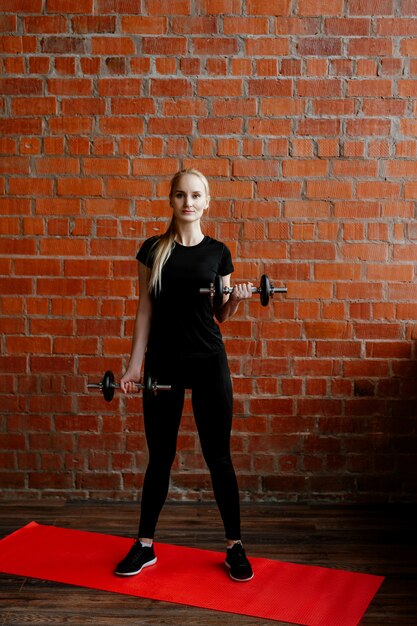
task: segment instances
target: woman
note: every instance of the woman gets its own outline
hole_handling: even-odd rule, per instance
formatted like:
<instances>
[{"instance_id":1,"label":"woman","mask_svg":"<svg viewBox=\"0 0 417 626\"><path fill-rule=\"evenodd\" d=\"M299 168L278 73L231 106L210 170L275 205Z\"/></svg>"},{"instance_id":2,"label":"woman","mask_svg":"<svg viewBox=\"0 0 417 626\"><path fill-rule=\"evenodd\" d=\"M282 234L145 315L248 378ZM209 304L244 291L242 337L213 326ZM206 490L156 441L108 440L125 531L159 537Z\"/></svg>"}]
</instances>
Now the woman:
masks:
<instances>
[{"instance_id":1,"label":"woman","mask_svg":"<svg viewBox=\"0 0 417 626\"><path fill-rule=\"evenodd\" d=\"M135 383L140 381L143 360L145 376L149 374L161 384L170 384L173 388L155 395L144 393L143 403L145 431L149 453L149 461L144 480L138 538L125 558L116 566L115 574L126 576L133 575L156 562L153 539L159 515L168 493L170 472L176 453L176 443L183 406L185 389L191 389L193 411L204 457L210 471L214 493L225 528L227 546L225 563L233 580L246 582L254 576L241 542L239 493L230 453L230 437L232 422L232 391L229 367L219 327L215 321L209 297L200 294L199 289L214 281L216 274L223 276L223 286L230 286L230 275L234 269L230 252L224 244L202 233L201 219L208 208L210 199L207 179L197 169L179 171L172 179L169 198L173 214L169 227L163 235L146 240L138 252L140 296L134 330L131 356L128 368L121 380L121 388L126 394L136 391ZM235 313L241 301L252 296L251 283L235 285L232 294L223 296L223 303L214 313L219 322L225 321Z\"/></svg>"}]
</instances>

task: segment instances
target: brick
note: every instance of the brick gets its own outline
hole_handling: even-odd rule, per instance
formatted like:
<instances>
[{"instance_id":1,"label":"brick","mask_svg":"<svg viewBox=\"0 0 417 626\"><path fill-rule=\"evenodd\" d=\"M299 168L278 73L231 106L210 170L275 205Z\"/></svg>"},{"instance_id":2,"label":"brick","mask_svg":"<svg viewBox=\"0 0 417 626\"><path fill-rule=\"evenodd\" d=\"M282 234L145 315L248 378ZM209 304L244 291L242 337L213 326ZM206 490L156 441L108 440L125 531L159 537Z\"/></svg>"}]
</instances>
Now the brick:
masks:
<instances>
[{"instance_id":1,"label":"brick","mask_svg":"<svg viewBox=\"0 0 417 626\"><path fill-rule=\"evenodd\" d=\"M257 189L259 197L278 198L292 198L299 197L301 193L301 182L279 182L259 181L257 185Z\"/></svg>"},{"instance_id":2,"label":"brick","mask_svg":"<svg viewBox=\"0 0 417 626\"><path fill-rule=\"evenodd\" d=\"M263 80L257 79L248 80L249 90L249 96L292 96L293 90L293 85L291 80L281 79L272 80L268 79Z\"/></svg>"},{"instance_id":3,"label":"brick","mask_svg":"<svg viewBox=\"0 0 417 626\"><path fill-rule=\"evenodd\" d=\"M142 82L140 79L132 78L127 79L125 78L102 78L98 80L98 96L136 96L141 94ZM84 95L91 95L89 93Z\"/></svg>"},{"instance_id":4,"label":"brick","mask_svg":"<svg viewBox=\"0 0 417 626\"><path fill-rule=\"evenodd\" d=\"M269 20L265 17L224 17L223 22L224 34L228 35L245 33L245 35L260 35L269 33Z\"/></svg>"},{"instance_id":5,"label":"brick","mask_svg":"<svg viewBox=\"0 0 417 626\"><path fill-rule=\"evenodd\" d=\"M357 39L353 39L348 42L348 50L351 57L359 56L360 57L376 57L393 56L393 42L388 38L370 38L362 37Z\"/></svg>"},{"instance_id":6,"label":"brick","mask_svg":"<svg viewBox=\"0 0 417 626\"><path fill-rule=\"evenodd\" d=\"M42 95L43 89L43 80L39 78L4 78L0 80L0 91L3 95L14 94L24 94L32 96L35 95Z\"/></svg>"},{"instance_id":7,"label":"brick","mask_svg":"<svg viewBox=\"0 0 417 626\"><path fill-rule=\"evenodd\" d=\"M0 120L0 133L4 135L8 134L9 135L18 134L25 135L37 135L41 134L41 118L35 118L33 119L16 119L18 120L8 119Z\"/></svg>"},{"instance_id":8,"label":"brick","mask_svg":"<svg viewBox=\"0 0 417 626\"><path fill-rule=\"evenodd\" d=\"M401 102L400 100L386 100L379 98L374 100L366 99L363 104L363 111L366 116L374 116L379 117L387 115L388 116L396 116L401 117L405 115L405 102Z\"/></svg>"},{"instance_id":9,"label":"brick","mask_svg":"<svg viewBox=\"0 0 417 626\"><path fill-rule=\"evenodd\" d=\"M164 102L163 109L164 115L176 117L181 116L187 117L191 115L198 116L206 116L208 112L207 105L205 101L191 99L185 98L187 99L169 100Z\"/></svg>"},{"instance_id":10,"label":"brick","mask_svg":"<svg viewBox=\"0 0 417 626\"><path fill-rule=\"evenodd\" d=\"M101 132L105 135L138 135L143 133L144 125L142 119L137 117L107 117L101 119L99 124Z\"/></svg>"},{"instance_id":11,"label":"brick","mask_svg":"<svg viewBox=\"0 0 417 626\"><path fill-rule=\"evenodd\" d=\"M219 135L242 134L243 120L239 118L226 119L226 118L210 118L208 119L202 119L198 121L198 129L201 135Z\"/></svg>"},{"instance_id":12,"label":"brick","mask_svg":"<svg viewBox=\"0 0 417 626\"><path fill-rule=\"evenodd\" d=\"M66 33L67 27L66 19L62 16L43 16L39 15L35 17L34 16L22 17L24 31L28 33L37 33L41 34L58 33Z\"/></svg>"},{"instance_id":13,"label":"brick","mask_svg":"<svg viewBox=\"0 0 417 626\"><path fill-rule=\"evenodd\" d=\"M359 96L388 97L392 96L392 84L391 80L377 79L368 80L364 79L358 80L354 79L347 82L347 96Z\"/></svg>"},{"instance_id":14,"label":"brick","mask_svg":"<svg viewBox=\"0 0 417 626\"><path fill-rule=\"evenodd\" d=\"M73 96L74 94L81 95L86 95L88 96L92 94L92 80L85 78L71 78L67 79L57 78L49 78L47 82L49 93L57 95L64 95Z\"/></svg>"},{"instance_id":15,"label":"brick","mask_svg":"<svg viewBox=\"0 0 417 626\"><path fill-rule=\"evenodd\" d=\"M142 53L148 55L185 55L187 51L187 39L184 37L142 37Z\"/></svg>"},{"instance_id":16,"label":"brick","mask_svg":"<svg viewBox=\"0 0 417 626\"><path fill-rule=\"evenodd\" d=\"M53 276L59 276L61 273L61 264L59 260L47 259L31 259L29 264L26 259L15 259L14 265L16 275L25 276L42 276L46 275Z\"/></svg>"},{"instance_id":17,"label":"brick","mask_svg":"<svg viewBox=\"0 0 417 626\"><path fill-rule=\"evenodd\" d=\"M221 158L211 159L194 158L192 159L183 159L183 166L186 168L196 167L199 170L205 173L208 177L215 176L223 176L228 177L230 173L229 164L228 159L219 159ZM173 171L171 168L171 172Z\"/></svg>"},{"instance_id":18,"label":"brick","mask_svg":"<svg viewBox=\"0 0 417 626\"><path fill-rule=\"evenodd\" d=\"M313 135L315 136L320 135L325 137L335 135L340 135L340 120L325 119L321 120L317 119L303 119L298 122L298 133L301 135Z\"/></svg>"},{"instance_id":19,"label":"brick","mask_svg":"<svg viewBox=\"0 0 417 626\"><path fill-rule=\"evenodd\" d=\"M352 184L350 182L323 180L324 181L307 181L306 190L307 198L330 198L328 199L353 198Z\"/></svg>"},{"instance_id":20,"label":"brick","mask_svg":"<svg viewBox=\"0 0 417 626\"><path fill-rule=\"evenodd\" d=\"M0 164L0 173L13 174L29 174L28 157L11 157L7 156L2 158Z\"/></svg>"},{"instance_id":21,"label":"brick","mask_svg":"<svg viewBox=\"0 0 417 626\"><path fill-rule=\"evenodd\" d=\"M416 292L415 285L401 284L394 284L389 285L389 296L391 301L398 300L405 300L410 299L415 300L416 296Z\"/></svg>"},{"instance_id":22,"label":"brick","mask_svg":"<svg viewBox=\"0 0 417 626\"><path fill-rule=\"evenodd\" d=\"M332 281L339 280L360 280L360 268L358 264L348 264L344 262L342 263L320 263L315 265L314 272L316 279L321 280L328 280Z\"/></svg>"},{"instance_id":23,"label":"brick","mask_svg":"<svg viewBox=\"0 0 417 626\"><path fill-rule=\"evenodd\" d=\"M320 116L324 115L337 116L352 116L354 113L354 103L347 99L337 98L339 99L318 100L313 103L313 108L314 114Z\"/></svg>"},{"instance_id":24,"label":"brick","mask_svg":"<svg viewBox=\"0 0 417 626\"><path fill-rule=\"evenodd\" d=\"M298 99L296 100L292 98L268 98L261 101L261 113L265 116L300 116L304 113L306 104L304 100Z\"/></svg>"},{"instance_id":25,"label":"brick","mask_svg":"<svg viewBox=\"0 0 417 626\"><path fill-rule=\"evenodd\" d=\"M382 358L411 359L412 345L403 341L399 342L389 341L384 342L366 342L366 357L371 358Z\"/></svg>"},{"instance_id":26,"label":"brick","mask_svg":"<svg viewBox=\"0 0 417 626\"><path fill-rule=\"evenodd\" d=\"M415 97L417 90L417 80L398 80L398 92L401 97Z\"/></svg>"},{"instance_id":27,"label":"brick","mask_svg":"<svg viewBox=\"0 0 417 626\"><path fill-rule=\"evenodd\" d=\"M151 95L156 96L191 96L191 85L189 81L185 79L180 79L151 79Z\"/></svg>"},{"instance_id":28,"label":"brick","mask_svg":"<svg viewBox=\"0 0 417 626\"><path fill-rule=\"evenodd\" d=\"M278 175L278 162L259 160L249 159L251 160L239 161L234 161L232 168L232 175L240 177L254 176L259 177L274 177Z\"/></svg>"},{"instance_id":29,"label":"brick","mask_svg":"<svg viewBox=\"0 0 417 626\"><path fill-rule=\"evenodd\" d=\"M268 118L270 119L254 119L249 121L248 129L249 133L256 136L261 135L267 135L280 136L278 135L288 136L291 131L291 120L274 119Z\"/></svg>"},{"instance_id":30,"label":"brick","mask_svg":"<svg viewBox=\"0 0 417 626\"><path fill-rule=\"evenodd\" d=\"M288 15L291 10L291 4L290 0L248 0L246 8L248 15L270 15L281 16ZM247 32L242 30L241 32Z\"/></svg>"},{"instance_id":31,"label":"brick","mask_svg":"<svg viewBox=\"0 0 417 626\"><path fill-rule=\"evenodd\" d=\"M342 245L341 252L343 257L347 258L370 261L386 261L388 256L388 248L386 243L366 243L362 244L358 243L347 243Z\"/></svg>"},{"instance_id":32,"label":"brick","mask_svg":"<svg viewBox=\"0 0 417 626\"><path fill-rule=\"evenodd\" d=\"M359 178L376 178L378 173L378 161L356 161L339 159L334 161L333 166L333 174L338 177Z\"/></svg>"},{"instance_id":33,"label":"brick","mask_svg":"<svg viewBox=\"0 0 417 626\"><path fill-rule=\"evenodd\" d=\"M85 201L85 209L87 214L94 215L110 215L125 216L129 215L129 201L127 200L117 198L115 199L107 199L103 198L97 199L87 199Z\"/></svg>"},{"instance_id":34,"label":"brick","mask_svg":"<svg viewBox=\"0 0 417 626\"><path fill-rule=\"evenodd\" d=\"M330 209L327 202L318 202L309 200L307 201L290 200L286 202L285 211L285 215L290 218L304 217L317 218L327 218L330 214Z\"/></svg>"},{"instance_id":35,"label":"brick","mask_svg":"<svg viewBox=\"0 0 417 626\"><path fill-rule=\"evenodd\" d=\"M208 55L212 56L221 55L234 55L238 53L238 43L236 39L232 37L228 38L218 37L194 37L192 40L192 52L196 55Z\"/></svg>"},{"instance_id":36,"label":"brick","mask_svg":"<svg viewBox=\"0 0 417 626\"><path fill-rule=\"evenodd\" d=\"M305 341L292 341L286 340L285 343L281 341L275 342L269 342L267 351L269 357L302 357L311 356L309 346Z\"/></svg>"},{"instance_id":37,"label":"brick","mask_svg":"<svg viewBox=\"0 0 417 626\"><path fill-rule=\"evenodd\" d=\"M151 191L151 183L147 180L136 180L128 179L110 178L107 183L107 192L113 197L129 197L140 196L146 197L150 195ZM159 170L156 169L155 172Z\"/></svg>"},{"instance_id":38,"label":"brick","mask_svg":"<svg viewBox=\"0 0 417 626\"><path fill-rule=\"evenodd\" d=\"M307 338L336 339L352 339L352 324L345 322L336 322L324 321L322 322L305 322L304 326L305 328L305 333Z\"/></svg>"},{"instance_id":39,"label":"brick","mask_svg":"<svg viewBox=\"0 0 417 626\"><path fill-rule=\"evenodd\" d=\"M415 19L395 18L382 17L377 19L377 34L383 37L387 36L391 37L404 36L415 36L417 32L417 25Z\"/></svg>"},{"instance_id":40,"label":"brick","mask_svg":"<svg viewBox=\"0 0 417 626\"><path fill-rule=\"evenodd\" d=\"M85 42L83 38L76 37L54 36L49 36L41 38L40 43L41 52L48 54L76 54L80 55L85 53Z\"/></svg>"},{"instance_id":41,"label":"brick","mask_svg":"<svg viewBox=\"0 0 417 626\"><path fill-rule=\"evenodd\" d=\"M277 203L273 201L267 201L257 200L256 203L252 201L239 200L235 202L235 217L239 219L240 218L246 219L251 217L266 218L278 216L278 210Z\"/></svg>"},{"instance_id":42,"label":"brick","mask_svg":"<svg viewBox=\"0 0 417 626\"><path fill-rule=\"evenodd\" d=\"M0 46L4 54L23 54L34 53L36 49L36 37L16 36L11 36L5 35L0 37ZM8 59L9 61L16 62L17 60Z\"/></svg>"},{"instance_id":43,"label":"brick","mask_svg":"<svg viewBox=\"0 0 417 626\"><path fill-rule=\"evenodd\" d=\"M112 33L116 32L116 20L114 16L104 15L79 15L71 19L72 31L75 33L85 34L86 33Z\"/></svg>"},{"instance_id":44,"label":"brick","mask_svg":"<svg viewBox=\"0 0 417 626\"><path fill-rule=\"evenodd\" d=\"M249 241L241 243L241 256L244 258L258 258L279 259L286 258L286 245L282 243L272 242L266 242Z\"/></svg>"},{"instance_id":45,"label":"brick","mask_svg":"<svg viewBox=\"0 0 417 626\"><path fill-rule=\"evenodd\" d=\"M400 191L400 184L385 182L375 181L373 182L362 182L358 183L357 188L357 198L385 198L390 199L399 197Z\"/></svg>"},{"instance_id":46,"label":"brick","mask_svg":"<svg viewBox=\"0 0 417 626\"><path fill-rule=\"evenodd\" d=\"M80 170L79 160L74 158L44 157L35 161L35 171L39 174L77 174Z\"/></svg>"},{"instance_id":47,"label":"brick","mask_svg":"<svg viewBox=\"0 0 417 626\"><path fill-rule=\"evenodd\" d=\"M350 0L349 11L350 15L366 15L370 16L377 15L394 15L394 0Z\"/></svg>"},{"instance_id":48,"label":"brick","mask_svg":"<svg viewBox=\"0 0 417 626\"><path fill-rule=\"evenodd\" d=\"M29 353L34 354L51 354L51 339L47 337L42 338L38 336L29 337L19 336L9 336L6 342L8 354L25 354Z\"/></svg>"},{"instance_id":49,"label":"brick","mask_svg":"<svg viewBox=\"0 0 417 626\"><path fill-rule=\"evenodd\" d=\"M290 244L290 259L309 259L332 260L336 259L336 246L332 243L324 243L314 242L306 243L299 242Z\"/></svg>"},{"instance_id":50,"label":"brick","mask_svg":"<svg viewBox=\"0 0 417 626\"><path fill-rule=\"evenodd\" d=\"M297 46L298 54L302 56L323 56L327 57L332 56L341 56L342 52L342 43L340 39L327 37L326 38L322 38L315 36L317 37L307 37L300 40Z\"/></svg>"},{"instance_id":51,"label":"brick","mask_svg":"<svg viewBox=\"0 0 417 626\"><path fill-rule=\"evenodd\" d=\"M113 115L134 115L155 114L156 110L154 101L150 98L137 98L124 97L120 98L111 98L111 107Z\"/></svg>"},{"instance_id":52,"label":"brick","mask_svg":"<svg viewBox=\"0 0 417 626\"><path fill-rule=\"evenodd\" d=\"M71 0L48 0L48 13L69 13L77 14L79 13L84 14L93 13L93 0L79 0L75 6Z\"/></svg>"},{"instance_id":53,"label":"brick","mask_svg":"<svg viewBox=\"0 0 417 626\"><path fill-rule=\"evenodd\" d=\"M12 32L17 30L17 16L15 15L8 15L4 14L0 16L0 32Z\"/></svg>"},{"instance_id":54,"label":"brick","mask_svg":"<svg viewBox=\"0 0 417 626\"><path fill-rule=\"evenodd\" d=\"M103 193L103 181L100 179L95 179L87 178L89 179L69 178L57 179L57 193L60 197L61 195L72 196L101 196Z\"/></svg>"},{"instance_id":55,"label":"brick","mask_svg":"<svg viewBox=\"0 0 417 626\"><path fill-rule=\"evenodd\" d=\"M84 161L84 172L88 175L93 174L116 175L127 175L129 172L129 164L127 159L123 158L86 158Z\"/></svg>"},{"instance_id":56,"label":"brick","mask_svg":"<svg viewBox=\"0 0 417 626\"><path fill-rule=\"evenodd\" d=\"M76 98L72 97L70 98L62 98L61 102L62 112L66 115L82 114L89 115L105 115L105 101L101 98Z\"/></svg>"},{"instance_id":57,"label":"brick","mask_svg":"<svg viewBox=\"0 0 417 626\"><path fill-rule=\"evenodd\" d=\"M172 20L172 24L171 29L174 34L218 34L218 28L217 19L213 16L209 16L200 16L196 17L192 16L180 17L174 17Z\"/></svg>"},{"instance_id":58,"label":"brick","mask_svg":"<svg viewBox=\"0 0 417 626\"><path fill-rule=\"evenodd\" d=\"M198 84L198 96L206 97L209 96L229 96L227 97L241 96L243 92L243 85L242 80L238 79L199 79Z\"/></svg>"},{"instance_id":59,"label":"brick","mask_svg":"<svg viewBox=\"0 0 417 626\"><path fill-rule=\"evenodd\" d=\"M324 0L299 0L298 7L298 15L303 16L313 16L334 15L338 15L342 14L343 10L343 0L336 0L330 4Z\"/></svg>"},{"instance_id":60,"label":"brick","mask_svg":"<svg viewBox=\"0 0 417 626\"><path fill-rule=\"evenodd\" d=\"M40 247L41 254L56 256L57 254L61 256L82 256L86 254L86 242L79 240L63 240L60 238L55 238L51 239L46 239L42 240Z\"/></svg>"},{"instance_id":61,"label":"brick","mask_svg":"<svg viewBox=\"0 0 417 626\"><path fill-rule=\"evenodd\" d=\"M282 160L282 172L284 177L322 177L327 175L328 171L328 162L324 160L303 160L294 159L290 160Z\"/></svg>"},{"instance_id":62,"label":"brick","mask_svg":"<svg viewBox=\"0 0 417 626\"><path fill-rule=\"evenodd\" d=\"M357 36L365 36L370 35L371 29L371 19L351 18L338 18L329 18L325 19L324 29L326 34L352 37Z\"/></svg>"},{"instance_id":63,"label":"brick","mask_svg":"<svg viewBox=\"0 0 417 626\"><path fill-rule=\"evenodd\" d=\"M147 0L147 13L150 15L189 15L191 11L190 8L190 0Z\"/></svg>"}]
</instances>

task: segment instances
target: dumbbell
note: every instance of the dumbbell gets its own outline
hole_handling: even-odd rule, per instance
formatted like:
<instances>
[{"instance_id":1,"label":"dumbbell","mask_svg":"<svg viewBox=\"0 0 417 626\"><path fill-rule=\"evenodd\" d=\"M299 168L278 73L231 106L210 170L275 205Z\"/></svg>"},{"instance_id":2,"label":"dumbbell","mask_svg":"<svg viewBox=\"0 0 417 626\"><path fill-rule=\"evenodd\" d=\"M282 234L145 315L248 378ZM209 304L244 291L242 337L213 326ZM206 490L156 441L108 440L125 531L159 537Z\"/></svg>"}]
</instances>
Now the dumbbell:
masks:
<instances>
[{"instance_id":1,"label":"dumbbell","mask_svg":"<svg viewBox=\"0 0 417 626\"><path fill-rule=\"evenodd\" d=\"M224 287L221 275L216 275L215 282L210 284L210 287L200 288L199 292L202 294L206 294L210 296L213 308L216 309L220 307L223 301L223 294L231 294L234 288L228 287ZM267 275L263 274L261 277L260 286L252 288L252 293L260 293L260 301L262 306L267 306L274 293L287 293L287 287L279 287L277 288L272 285Z\"/></svg>"},{"instance_id":2,"label":"dumbbell","mask_svg":"<svg viewBox=\"0 0 417 626\"><path fill-rule=\"evenodd\" d=\"M102 380L98 383L91 383L87 384L87 388L98 388L102 393L106 401L109 402L113 399L114 395L115 389L120 389L120 385L116 383L114 375L112 371L109 370L105 372ZM144 384L139 383L135 383L136 389L142 389L149 393L156 394L161 391L168 391L173 388L169 385L161 385L157 383L156 379L151 378L148 374Z\"/></svg>"}]
</instances>

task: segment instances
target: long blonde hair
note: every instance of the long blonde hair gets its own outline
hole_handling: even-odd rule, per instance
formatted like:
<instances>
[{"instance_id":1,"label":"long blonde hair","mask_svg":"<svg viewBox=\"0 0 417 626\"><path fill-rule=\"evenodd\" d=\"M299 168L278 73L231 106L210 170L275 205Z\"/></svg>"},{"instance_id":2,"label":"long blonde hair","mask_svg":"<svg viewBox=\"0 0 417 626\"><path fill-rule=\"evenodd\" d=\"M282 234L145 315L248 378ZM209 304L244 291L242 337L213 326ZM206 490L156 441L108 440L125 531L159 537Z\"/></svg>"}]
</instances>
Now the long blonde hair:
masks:
<instances>
[{"instance_id":1,"label":"long blonde hair","mask_svg":"<svg viewBox=\"0 0 417 626\"><path fill-rule=\"evenodd\" d=\"M153 263L148 288L150 292L155 291L155 293L160 293L162 286L162 269L169 258L175 245L175 240L177 233L175 216L173 215L166 231L160 236L153 249ZM179 170L171 179L169 197L171 200L176 184L183 175L190 174L197 176L202 182L205 189L208 203L210 197L209 184L207 178L199 171L192 168Z\"/></svg>"}]
</instances>

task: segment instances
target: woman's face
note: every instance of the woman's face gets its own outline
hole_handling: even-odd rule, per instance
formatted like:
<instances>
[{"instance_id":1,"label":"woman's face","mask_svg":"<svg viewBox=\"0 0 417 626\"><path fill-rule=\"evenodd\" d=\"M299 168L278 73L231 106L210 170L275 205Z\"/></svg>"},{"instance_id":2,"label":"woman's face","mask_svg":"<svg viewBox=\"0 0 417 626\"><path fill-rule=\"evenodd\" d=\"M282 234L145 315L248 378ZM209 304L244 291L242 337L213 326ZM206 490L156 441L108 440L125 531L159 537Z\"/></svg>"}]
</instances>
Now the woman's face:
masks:
<instances>
[{"instance_id":1,"label":"woman's face","mask_svg":"<svg viewBox=\"0 0 417 626\"><path fill-rule=\"evenodd\" d=\"M206 190L203 182L199 177L194 174L185 174L176 181L173 188L170 199L170 204L173 210L175 218L179 221L187 223L191 223L201 219L202 215L208 206L208 200Z\"/></svg>"}]
</instances>

